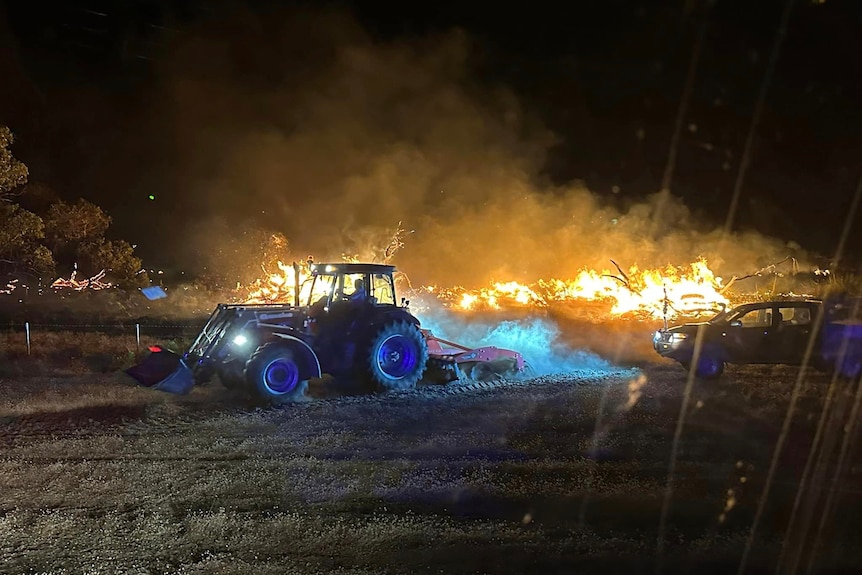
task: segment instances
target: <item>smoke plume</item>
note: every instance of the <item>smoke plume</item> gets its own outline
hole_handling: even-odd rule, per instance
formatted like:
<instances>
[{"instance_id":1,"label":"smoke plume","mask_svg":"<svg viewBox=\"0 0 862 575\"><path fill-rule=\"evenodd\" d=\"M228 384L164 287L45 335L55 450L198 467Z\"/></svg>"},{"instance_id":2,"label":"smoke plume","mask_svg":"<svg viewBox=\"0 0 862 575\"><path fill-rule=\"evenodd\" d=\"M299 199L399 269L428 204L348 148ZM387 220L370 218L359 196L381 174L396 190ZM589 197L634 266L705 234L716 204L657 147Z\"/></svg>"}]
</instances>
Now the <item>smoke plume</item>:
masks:
<instances>
[{"instance_id":1,"label":"smoke plume","mask_svg":"<svg viewBox=\"0 0 862 575\"><path fill-rule=\"evenodd\" d=\"M319 261L354 254L368 258L399 222L412 232L394 262L417 284L479 286L491 280L573 277L581 268L608 269L611 257L625 267L635 264L642 268L687 264L703 254L719 274L749 272L790 253L787 243L748 232L722 242L719 222L697 221L683 203L666 192L629 204L593 193L578 182L554 187L541 176L546 155L556 136L505 87L483 79L484 49L459 29L408 40L387 41L371 38L347 12L335 11L246 12L230 21L205 21L178 40L160 74L162 116L169 126L166 140L180 208L194 212L199 221L251 222L237 227L258 226L283 234L297 259L313 253ZM202 232L182 239L192 254L208 249L214 240L212 233Z\"/></svg>"}]
</instances>

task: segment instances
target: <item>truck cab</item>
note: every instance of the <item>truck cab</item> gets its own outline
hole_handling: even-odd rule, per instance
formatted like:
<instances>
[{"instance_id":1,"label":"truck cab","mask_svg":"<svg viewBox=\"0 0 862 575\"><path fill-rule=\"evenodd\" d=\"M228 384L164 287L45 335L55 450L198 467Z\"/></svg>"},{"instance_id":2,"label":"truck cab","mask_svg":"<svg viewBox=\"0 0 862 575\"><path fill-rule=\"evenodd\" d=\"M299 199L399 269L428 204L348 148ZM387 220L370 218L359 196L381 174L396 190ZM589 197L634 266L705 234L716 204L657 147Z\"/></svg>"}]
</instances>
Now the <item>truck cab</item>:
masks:
<instances>
[{"instance_id":1,"label":"truck cab","mask_svg":"<svg viewBox=\"0 0 862 575\"><path fill-rule=\"evenodd\" d=\"M778 364L799 365L803 362L812 336L817 335L810 362L821 365L825 352L818 325L823 319L824 303L819 300L779 300L745 304L723 312L705 322L684 324L656 331L653 338L654 349L659 355L675 360L688 369L695 360L695 348L701 345L694 371L698 376L707 378L720 376L726 364Z\"/></svg>"}]
</instances>

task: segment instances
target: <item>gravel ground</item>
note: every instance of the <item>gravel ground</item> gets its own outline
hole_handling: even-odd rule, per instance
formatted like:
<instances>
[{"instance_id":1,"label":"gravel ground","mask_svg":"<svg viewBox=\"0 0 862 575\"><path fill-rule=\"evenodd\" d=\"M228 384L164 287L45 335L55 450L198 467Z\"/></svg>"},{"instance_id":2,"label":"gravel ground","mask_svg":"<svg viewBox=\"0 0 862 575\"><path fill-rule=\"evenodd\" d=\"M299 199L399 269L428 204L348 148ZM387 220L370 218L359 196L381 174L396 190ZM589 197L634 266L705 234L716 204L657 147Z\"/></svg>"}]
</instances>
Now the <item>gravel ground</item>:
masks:
<instances>
[{"instance_id":1,"label":"gravel ground","mask_svg":"<svg viewBox=\"0 0 862 575\"><path fill-rule=\"evenodd\" d=\"M721 382L693 382L688 396L686 375L675 365L654 362L637 369L577 372L491 385L463 383L383 396L328 397L274 409L258 409L213 383L180 398L138 387L118 375L85 373L0 379L0 573L494 573L721 573L806 572L847 572L862 566L862 467L860 463L858 414L852 412L859 384L815 374L802 379L765 500L762 496L799 372L794 367L731 367ZM686 396L683 426L677 426Z\"/></svg>"}]
</instances>

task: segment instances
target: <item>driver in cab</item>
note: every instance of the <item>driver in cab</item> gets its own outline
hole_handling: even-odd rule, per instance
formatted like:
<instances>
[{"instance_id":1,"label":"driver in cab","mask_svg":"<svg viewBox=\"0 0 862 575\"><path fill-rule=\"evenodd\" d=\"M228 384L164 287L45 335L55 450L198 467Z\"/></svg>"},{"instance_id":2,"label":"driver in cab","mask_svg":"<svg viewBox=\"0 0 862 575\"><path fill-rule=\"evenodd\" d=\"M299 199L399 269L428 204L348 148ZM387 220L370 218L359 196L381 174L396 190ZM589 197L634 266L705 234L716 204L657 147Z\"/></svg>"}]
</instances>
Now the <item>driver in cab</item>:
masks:
<instances>
[{"instance_id":1,"label":"driver in cab","mask_svg":"<svg viewBox=\"0 0 862 575\"><path fill-rule=\"evenodd\" d=\"M349 295L348 301L353 302L362 302L366 301L367 297L367 292L362 278L359 278L354 281L354 290L350 296Z\"/></svg>"}]
</instances>

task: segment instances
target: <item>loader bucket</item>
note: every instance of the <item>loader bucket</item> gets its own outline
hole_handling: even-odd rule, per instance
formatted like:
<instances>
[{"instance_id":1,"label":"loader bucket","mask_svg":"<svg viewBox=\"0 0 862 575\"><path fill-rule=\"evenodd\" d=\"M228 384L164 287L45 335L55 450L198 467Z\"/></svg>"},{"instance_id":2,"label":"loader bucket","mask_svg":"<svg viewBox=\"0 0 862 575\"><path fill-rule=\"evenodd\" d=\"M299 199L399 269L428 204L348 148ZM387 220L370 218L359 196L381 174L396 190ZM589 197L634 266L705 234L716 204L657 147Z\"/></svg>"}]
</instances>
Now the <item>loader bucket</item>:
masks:
<instances>
[{"instance_id":1,"label":"loader bucket","mask_svg":"<svg viewBox=\"0 0 862 575\"><path fill-rule=\"evenodd\" d=\"M187 393L194 384L194 378L192 373L181 356L158 346L152 346L150 355L142 362L126 370L127 374L144 386L172 393L183 394Z\"/></svg>"}]
</instances>

